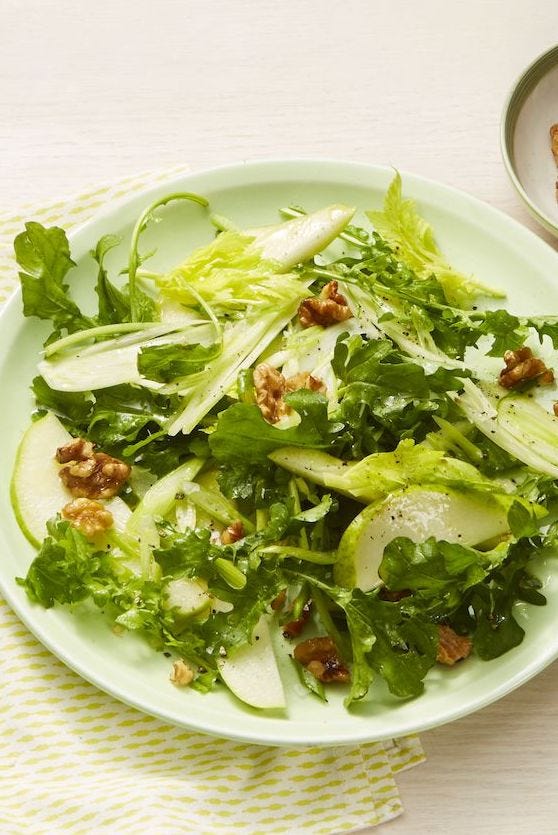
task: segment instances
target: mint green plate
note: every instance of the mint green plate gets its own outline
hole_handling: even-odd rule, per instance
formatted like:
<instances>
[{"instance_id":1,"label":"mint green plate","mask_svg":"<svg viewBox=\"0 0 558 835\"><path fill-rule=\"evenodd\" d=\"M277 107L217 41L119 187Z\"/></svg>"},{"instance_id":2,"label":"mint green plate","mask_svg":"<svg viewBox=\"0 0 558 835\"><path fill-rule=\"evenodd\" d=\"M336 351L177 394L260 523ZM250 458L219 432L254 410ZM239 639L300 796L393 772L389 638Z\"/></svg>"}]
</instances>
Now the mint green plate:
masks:
<instances>
[{"instance_id":1,"label":"mint green plate","mask_svg":"<svg viewBox=\"0 0 558 835\"><path fill-rule=\"evenodd\" d=\"M169 684L169 661L133 635L117 637L97 614L72 615L62 607L45 610L30 603L13 578L25 574L34 552L18 529L10 506L9 481L16 448L33 407L28 385L35 373L38 354L47 329L37 321L23 320L17 295L2 314L0 332L0 383L3 394L0 422L2 480L0 486L0 589L19 617L45 646L79 674L116 698L172 723L221 736L260 743L282 745L327 745L378 740L413 733L456 719L497 700L539 672L558 655L558 564L541 560L537 569L549 599L546 608L518 606L519 618L528 632L522 645L496 661L484 662L472 658L453 669L434 669L427 678L425 693L415 700L403 701L391 697L380 681L374 684L369 699L348 713L343 707L341 691L333 691L328 705L320 703L293 681L287 712L268 715L246 707L222 689L205 696ZM313 210L330 202L347 202L363 210L379 206L393 174L392 169L343 162L297 160L238 165L185 176L114 205L71 237L72 253L78 264L71 280L79 295L88 298L79 285L94 270L88 251L104 233L118 232L128 240L133 222L144 207L155 198L179 189L197 192L209 198L213 210L229 216L242 227L277 222L277 208L292 202ZM558 254L519 224L479 201L435 182L403 174L404 194L414 198L425 217L433 224L440 245L457 268L509 293L509 309L526 314L558 312ZM213 233L202 211L192 205L171 204L163 213L163 221L150 230L142 247L158 244L157 264L171 266L196 245L210 240ZM111 253L114 266L123 264L123 252Z\"/></svg>"}]
</instances>

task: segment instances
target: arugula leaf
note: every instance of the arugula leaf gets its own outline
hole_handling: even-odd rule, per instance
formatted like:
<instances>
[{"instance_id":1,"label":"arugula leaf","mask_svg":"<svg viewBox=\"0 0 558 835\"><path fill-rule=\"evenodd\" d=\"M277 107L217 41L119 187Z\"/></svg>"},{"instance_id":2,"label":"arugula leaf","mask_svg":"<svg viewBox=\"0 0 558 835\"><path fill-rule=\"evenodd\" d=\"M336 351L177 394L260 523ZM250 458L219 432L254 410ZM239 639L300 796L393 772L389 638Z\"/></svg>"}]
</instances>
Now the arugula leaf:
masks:
<instances>
[{"instance_id":1,"label":"arugula leaf","mask_svg":"<svg viewBox=\"0 0 558 835\"><path fill-rule=\"evenodd\" d=\"M219 415L215 430L209 437L209 443L212 454L219 462L231 462L258 463L266 460L268 454L277 448L287 445L298 447L325 448L330 446L340 425L329 421L327 412L328 402L324 395L306 390L302 390L286 395L285 400L302 418L297 426L281 430L265 421L258 406L239 402L233 405Z\"/></svg>"},{"instance_id":2,"label":"arugula leaf","mask_svg":"<svg viewBox=\"0 0 558 835\"><path fill-rule=\"evenodd\" d=\"M372 626L376 639L368 656L369 665L386 681L391 693L401 698L411 698L420 695L424 689L424 678L429 670L435 664L439 637L437 626L421 617L415 616L407 616L400 605L380 600L377 596L360 592L353 596L353 605L361 609L363 615Z\"/></svg>"},{"instance_id":3,"label":"arugula leaf","mask_svg":"<svg viewBox=\"0 0 558 835\"><path fill-rule=\"evenodd\" d=\"M168 438L161 428L175 406L175 399L160 395L138 386L124 384L92 392L64 392L51 389L41 376L33 380L33 388L38 408L56 412L67 430L74 436L85 436L94 442L102 449L134 463L140 463L159 477L176 468L189 451L189 443L184 437Z\"/></svg>"},{"instance_id":4,"label":"arugula leaf","mask_svg":"<svg viewBox=\"0 0 558 835\"><path fill-rule=\"evenodd\" d=\"M219 472L218 481L220 487L225 496L241 502L248 512L269 507L273 502L284 501L288 495L288 485L291 475L281 468L277 467L267 460L258 463L250 464L239 461L223 464Z\"/></svg>"},{"instance_id":5,"label":"arugula leaf","mask_svg":"<svg viewBox=\"0 0 558 835\"><path fill-rule=\"evenodd\" d=\"M351 677L351 689L345 701L347 707L356 701L362 700L367 694L374 677L372 667L367 657L377 640L377 635L373 625L365 609L362 605L364 594L356 589L349 595L341 593L337 590L331 594L336 603L343 608L345 613L350 637L352 654Z\"/></svg>"},{"instance_id":6,"label":"arugula leaf","mask_svg":"<svg viewBox=\"0 0 558 835\"><path fill-rule=\"evenodd\" d=\"M481 333L492 336L494 340L488 355L502 357L507 350L515 350L523 346L528 334L528 330L517 317L510 314L505 310L501 309L493 311L484 311L478 328Z\"/></svg>"},{"instance_id":7,"label":"arugula leaf","mask_svg":"<svg viewBox=\"0 0 558 835\"><path fill-rule=\"evenodd\" d=\"M209 361L216 359L222 353L222 347L217 344L206 346L199 344L190 345L180 344L171 344L141 348L138 358L138 369L143 376L150 380L167 383L203 370Z\"/></svg>"},{"instance_id":8,"label":"arugula leaf","mask_svg":"<svg viewBox=\"0 0 558 835\"><path fill-rule=\"evenodd\" d=\"M535 605L544 605L547 601L539 591L541 584L528 570L528 564L544 543L544 539L538 538L503 544L485 553L453 543L430 541L416 545L406 538L396 539L386 547L379 572L389 590L404 590L411 594L398 603L403 616L449 621L461 634L472 634L474 650L481 659L488 660L495 658L522 642L524 633L513 614L515 603L520 599ZM513 505L515 518L523 515ZM521 519L521 529L526 530L526 519Z\"/></svg>"},{"instance_id":9,"label":"arugula leaf","mask_svg":"<svg viewBox=\"0 0 558 835\"><path fill-rule=\"evenodd\" d=\"M289 523L289 513L285 505L279 502L275 502L270 506L269 513L269 519L266 526L259 534L263 541L269 541L273 542L282 538L286 531Z\"/></svg>"},{"instance_id":10,"label":"arugula leaf","mask_svg":"<svg viewBox=\"0 0 558 835\"><path fill-rule=\"evenodd\" d=\"M246 584L243 589L230 590L228 595L232 600L234 607L230 612L217 612L205 623L201 629L209 646L223 646L228 653L251 641L253 631L261 616L269 610L272 602L287 584L284 576L278 565L274 563L260 565L256 570L248 571ZM216 596L223 595L220 589Z\"/></svg>"},{"instance_id":11,"label":"arugula leaf","mask_svg":"<svg viewBox=\"0 0 558 835\"><path fill-rule=\"evenodd\" d=\"M104 264L104 259L110 250L119 245L122 240L119 236L109 234L102 237L97 244L96 249L90 251L91 256L96 260L99 266L98 278L95 290L98 296L99 302L98 323L102 325L107 324L118 324L132 321L132 316L129 283L120 289L110 282ZM143 322L153 322L159 319L156 305L153 299L140 289L136 281L134 300L137 316L136 321Z\"/></svg>"},{"instance_id":12,"label":"arugula leaf","mask_svg":"<svg viewBox=\"0 0 558 835\"><path fill-rule=\"evenodd\" d=\"M521 643L524 636L524 630L516 620L513 610L517 600L524 600L533 605L546 605L546 598L538 591L541 587L541 582L528 571L528 564L545 541L540 539L531 540L523 539L511 546L507 560L490 575L490 582L476 586L470 595L463 600L460 614L462 618L465 611L473 611L473 644L476 654L484 660L493 660Z\"/></svg>"},{"instance_id":13,"label":"arugula leaf","mask_svg":"<svg viewBox=\"0 0 558 835\"><path fill-rule=\"evenodd\" d=\"M80 428L88 423L94 402L94 398L91 392L70 392L58 391L50 388L42 376L38 376L33 379L31 387L38 407L53 412L61 417L66 428L74 435L79 434Z\"/></svg>"},{"instance_id":14,"label":"arugula leaf","mask_svg":"<svg viewBox=\"0 0 558 835\"><path fill-rule=\"evenodd\" d=\"M542 337L546 335L551 339L554 349L558 349L558 317L554 316L555 317L532 317L526 320L525 324L535 329L542 343Z\"/></svg>"},{"instance_id":15,"label":"arugula leaf","mask_svg":"<svg viewBox=\"0 0 558 835\"><path fill-rule=\"evenodd\" d=\"M69 293L69 285L63 282L67 274L75 265L70 255L70 249L65 232L57 227L47 228L36 222L27 222L24 231L15 238L14 245L16 259L21 269L19 275L22 288L23 310L25 316L36 316L42 319L51 319L54 325L56 337L64 328L70 333L94 326L94 321L82 314L78 306L72 299Z\"/></svg>"},{"instance_id":16,"label":"arugula leaf","mask_svg":"<svg viewBox=\"0 0 558 835\"><path fill-rule=\"evenodd\" d=\"M176 468L189 453L188 441L184 437L168 438L163 428L168 415L174 406L176 399L163 396L139 386L123 384L95 392L95 405L84 433L101 447L133 463L141 464L155 474L161 476Z\"/></svg>"},{"instance_id":17,"label":"arugula leaf","mask_svg":"<svg viewBox=\"0 0 558 835\"><path fill-rule=\"evenodd\" d=\"M352 653L351 676L351 690L345 702L347 707L365 697L373 680L375 671L382 676L393 694L403 698L418 696L424 690L423 679L435 662L438 642L438 628L422 614L408 614L402 610L401 605L380 600L377 591L363 592L359 589L343 589L307 575L299 574L302 579L324 592L344 613L350 637Z\"/></svg>"},{"instance_id":18,"label":"arugula leaf","mask_svg":"<svg viewBox=\"0 0 558 835\"><path fill-rule=\"evenodd\" d=\"M98 297L98 324L113 324L131 321L129 296L124 290L120 290L110 282L104 264L104 260L109 251L119 245L122 240L120 236L112 235L105 235L98 242L95 249L90 251L90 255L98 264L99 268L97 282L95 289Z\"/></svg>"},{"instance_id":19,"label":"arugula leaf","mask_svg":"<svg viewBox=\"0 0 558 835\"><path fill-rule=\"evenodd\" d=\"M190 577L201 577L212 584L218 584L222 575L215 564L216 560L230 559L240 570L249 573L251 582L257 585L258 581L256 569L259 565L259 559L252 562L249 555L262 545L282 539L287 530L291 516L286 506L280 503L274 503L269 510L269 519L266 527L251 534L230 545L217 544L212 541L209 528L187 530L183 533L179 532L166 522L159 526L160 546L154 553L155 560L161 567L165 576L178 574ZM225 593L230 597L230 589Z\"/></svg>"},{"instance_id":20,"label":"arugula leaf","mask_svg":"<svg viewBox=\"0 0 558 835\"><path fill-rule=\"evenodd\" d=\"M432 597L445 612L458 606L464 591L484 579L491 567L488 556L474 549L451 543L429 539L423 543L414 543L408 538L398 537L387 545L379 569L379 574L389 590L420 592L422 598Z\"/></svg>"},{"instance_id":21,"label":"arugula leaf","mask_svg":"<svg viewBox=\"0 0 558 835\"><path fill-rule=\"evenodd\" d=\"M387 339L365 340L357 335L346 339L340 339L336 345L332 366L343 385L340 389L339 407L334 416L346 425L346 432L340 436L339 451L346 447L351 456L359 457L370 452L391 451L401 438L413 438L420 442L435 426L434 417L446 418L454 412L455 408L447 392L461 390L464 378L470 374L465 371L452 371L441 368L428 375L423 367L406 357Z\"/></svg>"}]
</instances>

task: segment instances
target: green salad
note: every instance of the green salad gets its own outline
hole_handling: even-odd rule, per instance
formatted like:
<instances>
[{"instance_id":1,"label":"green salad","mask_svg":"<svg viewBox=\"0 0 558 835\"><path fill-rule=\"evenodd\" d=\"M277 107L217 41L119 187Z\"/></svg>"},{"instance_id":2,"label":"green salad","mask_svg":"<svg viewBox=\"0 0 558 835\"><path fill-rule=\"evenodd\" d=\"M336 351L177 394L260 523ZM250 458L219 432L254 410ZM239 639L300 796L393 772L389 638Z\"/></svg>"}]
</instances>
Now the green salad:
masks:
<instances>
[{"instance_id":1,"label":"green salad","mask_svg":"<svg viewBox=\"0 0 558 835\"><path fill-rule=\"evenodd\" d=\"M436 664L466 664L469 654L489 662L523 641L517 604L546 604L532 562L557 542L552 510L558 491L558 416L552 363L558 344L558 317L519 317L503 308L503 294L450 267L414 203L403 198L401 178L395 175L381 209L365 211L357 226L351 206L286 207L277 225L239 230L232 219L214 215L203 196L174 193L145 208L133 230L128 261L109 271L121 238L106 234L91 253L90 270L95 309L82 310L66 280L75 266L64 230L30 221L15 241L25 315L50 321L51 326L32 386L37 409L18 449L12 480L12 500L18 523L38 552L20 584L37 605L99 608L99 629L136 632L168 657L171 682L203 692L226 685L238 698L257 708L285 708L294 670L310 698L324 699L341 687L347 707L368 697L373 680L382 678L393 695L406 699L421 694L428 671ZM165 203L192 200L214 228L215 236L168 272L155 272L141 243L147 225L164 218Z\"/></svg>"}]
</instances>

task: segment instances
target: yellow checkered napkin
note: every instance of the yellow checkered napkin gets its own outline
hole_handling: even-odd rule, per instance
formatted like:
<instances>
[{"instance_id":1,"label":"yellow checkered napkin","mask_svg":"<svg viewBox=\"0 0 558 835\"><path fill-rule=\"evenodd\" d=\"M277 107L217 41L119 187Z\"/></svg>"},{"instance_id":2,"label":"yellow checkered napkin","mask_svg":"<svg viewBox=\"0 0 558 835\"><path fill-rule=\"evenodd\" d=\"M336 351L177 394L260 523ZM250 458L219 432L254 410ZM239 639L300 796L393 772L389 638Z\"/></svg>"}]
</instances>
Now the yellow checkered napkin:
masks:
<instances>
[{"instance_id":1,"label":"yellow checkered napkin","mask_svg":"<svg viewBox=\"0 0 558 835\"><path fill-rule=\"evenodd\" d=\"M221 740L168 725L119 702L82 680L39 644L0 598L0 833L42 833L172 833L179 831L202 833L326 833L348 832L383 823L403 811L393 773L425 760L418 737L353 747L281 749ZM177 174L180 170L125 180L43 208L27 207L18 214L0 214L0 305L8 297L17 282L10 244L26 219L36 219L47 225L57 224L68 230L88 219L107 202Z\"/></svg>"}]
</instances>

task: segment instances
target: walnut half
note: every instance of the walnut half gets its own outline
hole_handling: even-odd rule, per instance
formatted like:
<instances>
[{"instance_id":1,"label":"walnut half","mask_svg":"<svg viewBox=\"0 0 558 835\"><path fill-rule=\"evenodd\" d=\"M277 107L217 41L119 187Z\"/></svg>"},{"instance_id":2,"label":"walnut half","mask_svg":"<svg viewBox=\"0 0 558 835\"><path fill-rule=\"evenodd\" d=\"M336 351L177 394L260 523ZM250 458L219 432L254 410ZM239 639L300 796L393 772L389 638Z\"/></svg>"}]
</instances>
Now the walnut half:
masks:
<instances>
[{"instance_id":1,"label":"walnut half","mask_svg":"<svg viewBox=\"0 0 558 835\"><path fill-rule=\"evenodd\" d=\"M173 662L171 672L169 677L171 682L177 686L187 686L194 680L194 673L191 667L185 663L182 659Z\"/></svg>"},{"instance_id":2,"label":"walnut half","mask_svg":"<svg viewBox=\"0 0 558 835\"><path fill-rule=\"evenodd\" d=\"M353 316L345 297L338 292L338 282L334 280L324 286L319 297L310 297L303 300L298 309L299 320L302 326L306 328L316 325L326 327L339 322L345 321Z\"/></svg>"},{"instance_id":3,"label":"walnut half","mask_svg":"<svg viewBox=\"0 0 558 835\"><path fill-rule=\"evenodd\" d=\"M439 641L436 660L441 663L452 667L457 661L462 660L470 655L472 647L472 640L467 636L462 636L458 634L448 625L438 625Z\"/></svg>"},{"instance_id":4,"label":"walnut half","mask_svg":"<svg viewBox=\"0 0 558 835\"><path fill-rule=\"evenodd\" d=\"M64 484L74 496L92 499L103 498L110 498L118 493L129 476L131 471L130 465L103 452L94 452L94 444L81 438L76 438L58 449L56 455L56 460L63 465L59 471L59 476Z\"/></svg>"},{"instance_id":5,"label":"walnut half","mask_svg":"<svg viewBox=\"0 0 558 835\"><path fill-rule=\"evenodd\" d=\"M256 396L256 401L264 418L270 423L275 423L291 411L284 399L285 394L304 388L313 391L325 393L326 388L323 382L306 372L302 372L286 379L281 372L266 363L262 363L254 369L254 384Z\"/></svg>"},{"instance_id":6,"label":"walnut half","mask_svg":"<svg viewBox=\"0 0 558 835\"><path fill-rule=\"evenodd\" d=\"M558 123L554 123L550 128L551 149L557 166L558 166Z\"/></svg>"},{"instance_id":7,"label":"walnut half","mask_svg":"<svg viewBox=\"0 0 558 835\"><path fill-rule=\"evenodd\" d=\"M558 123L554 123L550 128L551 149L553 154L555 163L558 167ZM558 200L558 179L557 177L555 187L555 191L557 202Z\"/></svg>"},{"instance_id":8,"label":"walnut half","mask_svg":"<svg viewBox=\"0 0 558 835\"><path fill-rule=\"evenodd\" d=\"M293 653L296 660L310 672L314 677L323 682L335 682L346 683L350 678L349 671L340 657L336 645L330 636L320 636L303 641L296 646Z\"/></svg>"},{"instance_id":9,"label":"walnut half","mask_svg":"<svg viewBox=\"0 0 558 835\"><path fill-rule=\"evenodd\" d=\"M89 539L92 539L112 527L113 523L113 517L110 511L105 508L101 503L87 498L82 497L75 499L63 507L61 513L62 517L68 521Z\"/></svg>"},{"instance_id":10,"label":"walnut half","mask_svg":"<svg viewBox=\"0 0 558 835\"><path fill-rule=\"evenodd\" d=\"M505 368L500 372L499 383L506 388L513 388L527 382L534 381L542 385L548 385L554 383L554 374L552 370L547 368L543 360L534 356L530 348L525 346L514 351L508 350L504 355Z\"/></svg>"},{"instance_id":11,"label":"walnut half","mask_svg":"<svg viewBox=\"0 0 558 835\"><path fill-rule=\"evenodd\" d=\"M220 537L222 545L230 545L245 537L245 533L243 524L241 520L235 520L233 523L223 530Z\"/></svg>"}]
</instances>

